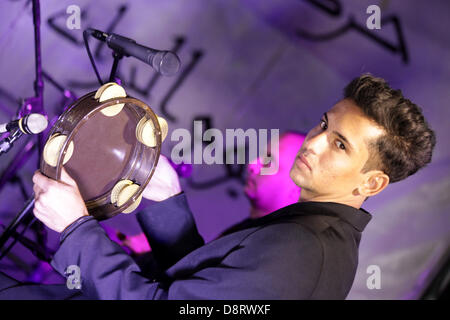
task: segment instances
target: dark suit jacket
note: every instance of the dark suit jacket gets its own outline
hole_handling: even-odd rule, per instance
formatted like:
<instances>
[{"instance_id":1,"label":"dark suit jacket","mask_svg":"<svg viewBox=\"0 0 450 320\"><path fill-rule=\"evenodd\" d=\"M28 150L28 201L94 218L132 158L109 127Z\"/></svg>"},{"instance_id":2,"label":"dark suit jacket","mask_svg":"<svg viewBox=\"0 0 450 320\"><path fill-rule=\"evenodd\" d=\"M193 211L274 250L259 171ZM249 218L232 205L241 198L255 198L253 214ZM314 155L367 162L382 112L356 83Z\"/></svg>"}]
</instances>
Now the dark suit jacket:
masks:
<instances>
[{"instance_id":1,"label":"dark suit jacket","mask_svg":"<svg viewBox=\"0 0 450 320\"><path fill-rule=\"evenodd\" d=\"M367 211L336 203L314 202L297 203L281 209L267 216L252 221L231 233L209 243L205 244L198 232L184 194L180 194L150 207L137 215L139 223L147 236L161 272L152 279L144 276L133 260L115 243L109 239L97 221L90 220L76 227L63 241L52 262L53 267L63 275L69 265L80 266L83 293L85 297L105 299L345 299L352 285L358 263L358 248L362 231L371 218Z\"/></svg>"}]
</instances>

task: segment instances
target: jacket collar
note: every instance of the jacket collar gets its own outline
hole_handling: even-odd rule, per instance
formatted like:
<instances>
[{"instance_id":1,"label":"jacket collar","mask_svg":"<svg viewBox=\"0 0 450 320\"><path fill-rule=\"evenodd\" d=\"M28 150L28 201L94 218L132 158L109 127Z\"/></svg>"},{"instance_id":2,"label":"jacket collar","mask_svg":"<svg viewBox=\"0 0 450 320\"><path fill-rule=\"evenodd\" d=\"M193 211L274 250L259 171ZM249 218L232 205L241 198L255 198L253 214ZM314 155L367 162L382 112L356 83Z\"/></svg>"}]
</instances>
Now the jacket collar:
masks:
<instances>
[{"instance_id":1,"label":"jacket collar","mask_svg":"<svg viewBox=\"0 0 450 320\"><path fill-rule=\"evenodd\" d=\"M311 201L309 202L298 202L283 208L272 213L267 216L260 218L262 220L271 220L277 217L287 215L323 215L337 217L347 222L360 232L362 232L373 216L363 208L357 209L348 205L332 202L319 202Z\"/></svg>"}]
</instances>

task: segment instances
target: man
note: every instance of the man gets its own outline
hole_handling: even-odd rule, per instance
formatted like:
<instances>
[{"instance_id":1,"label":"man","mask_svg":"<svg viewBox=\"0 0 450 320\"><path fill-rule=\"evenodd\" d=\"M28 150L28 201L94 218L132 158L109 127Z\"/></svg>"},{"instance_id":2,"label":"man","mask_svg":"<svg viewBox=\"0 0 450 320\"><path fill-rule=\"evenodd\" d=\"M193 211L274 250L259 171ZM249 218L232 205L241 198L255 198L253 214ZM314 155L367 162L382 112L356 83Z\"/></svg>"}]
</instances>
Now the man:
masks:
<instances>
[{"instance_id":1,"label":"man","mask_svg":"<svg viewBox=\"0 0 450 320\"><path fill-rule=\"evenodd\" d=\"M247 166L247 174L245 187L244 191L251 204L250 214L250 218L255 219L266 215L293 203L297 202L300 196L300 189L290 178L290 170L300 147L305 139L305 135L292 131L288 131L280 136L278 156L275 152L270 154L271 162L278 161L278 171L272 175L261 175L260 172L263 165L262 159L258 159Z\"/></svg>"},{"instance_id":2,"label":"man","mask_svg":"<svg viewBox=\"0 0 450 320\"><path fill-rule=\"evenodd\" d=\"M275 174L269 175L260 175L264 160L259 158L248 164L244 192L250 203L250 212L249 217L241 222L226 229L221 235L228 234L245 226L253 220L264 216L296 202L299 200L301 190L293 181L290 177L290 171L299 149L305 139L305 135L299 132L293 131L288 131L280 136L278 154L269 152L270 156L270 165L274 162L278 162L278 170Z\"/></svg>"},{"instance_id":3,"label":"man","mask_svg":"<svg viewBox=\"0 0 450 320\"><path fill-rule=\"evenodd\" d=\"M383 80L366 74L350 82L344 91L344 98L323 115L319 122L308 134L292 166L290 177L301 189L300 201L259 219L241 229L204 245L197 231L176 174L166 159L161 158L149 188L145 189L145 198L160 202L137 216L156 257L167 270L155 279L145 278L131 258L116 244L109 240L96 220L88 216L75 182L64 172L62 176L62 183L50 180L37 172L33 178L36 197L35 216L50 228L62 233L62 243L51 264L63 275L68 266L75 265L80 269L83 294L90 298L119 299L344 299L351 287L357 267L359 245L361 233L371 218L368 212L360 208L364 200L381 192L391 183L405 179L431 161L436 138L417 106L403 97L400 91L391 89ZM0 298L7 296L9 291L17 288L0 291Z\"/></svg>"}]
</instances>

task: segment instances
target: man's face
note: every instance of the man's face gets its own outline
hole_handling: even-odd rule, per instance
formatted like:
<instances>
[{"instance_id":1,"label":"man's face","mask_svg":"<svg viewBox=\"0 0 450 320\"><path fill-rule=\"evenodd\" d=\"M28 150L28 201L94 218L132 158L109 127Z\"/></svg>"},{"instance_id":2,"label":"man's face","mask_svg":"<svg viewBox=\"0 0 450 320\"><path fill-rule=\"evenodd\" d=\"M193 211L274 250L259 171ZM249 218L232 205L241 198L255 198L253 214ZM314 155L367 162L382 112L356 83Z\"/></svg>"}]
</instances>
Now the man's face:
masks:
<instances>
[{"instance_id":1,"label":"man's face","mask_svg":"<svg viewBox=\"0 0 450 320\"><path fill-rule=\"evenodd\" d=\"M319 122L308 134L302 146L299 151L290 171L290 176L295 183L302 188L301 197L306 200L313 198L319 201L346 202L354 197L356 188L364 182L364 174L360 172L369 157L368 142L383 134L383 130L376 125L372 120L368 119L352 100L346 99L340 101L324 114ZM308 162L309 166L303 162L302 158Z\"/></svg>"},{"instance_id":2,"label":"man's face","mask_svg":"<svg viewBox=\"0 0 450 320\"><path fill-rule=\"evenodd\" d=\"M245 188L245 192L252 204L269 212L274 211L280 208L298 201L300 190L289 177L289 172L298 150L303 142L304 136L292 133L287 133L280 136L279 147L279 151L278 156L275 152L271 154L271 161L278 163L278 171L272 175L260 175L263 159L258 159L249 164L247 168L247 176ZM273 165L273 163L269 163L268 165Z\"/></svg>"}]
</instances>

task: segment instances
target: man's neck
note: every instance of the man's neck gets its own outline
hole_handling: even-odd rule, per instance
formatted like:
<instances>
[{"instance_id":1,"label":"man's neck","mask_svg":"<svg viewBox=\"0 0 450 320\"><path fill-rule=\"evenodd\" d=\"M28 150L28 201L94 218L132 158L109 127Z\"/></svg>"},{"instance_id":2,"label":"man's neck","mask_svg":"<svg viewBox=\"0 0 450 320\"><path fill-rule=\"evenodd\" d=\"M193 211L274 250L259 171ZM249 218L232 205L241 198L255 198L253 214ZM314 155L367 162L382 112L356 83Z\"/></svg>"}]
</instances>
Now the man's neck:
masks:
<instances>
[{"instance_id":1,"label":"man's neck","mask_svg":"<svg viewBox=\"0 0 450 320\"><path fill-rule=\"evenodd\" d=\"M312 194L307 191L302 189L299 201L297 202L308 202L312 201L319 202L331 202L344 204L353 207L359 210L362 204L364 200L359 197L354 197L350 198L346 196L340 196L342 197L336 196L322 195Z\"/></svg>"},{"instance_id":2,"label":"man's neck","mask_svg":"<svg viewBox=\"0 0 450 320\"><path fill-rule=\"evenodd\" d=\"M260 208L253 206L251 206L250 211L250 217L251 219L255 219L266 215L272 212L271 210L267 210L267 209Z\"/></svg>"}]
</instances>

